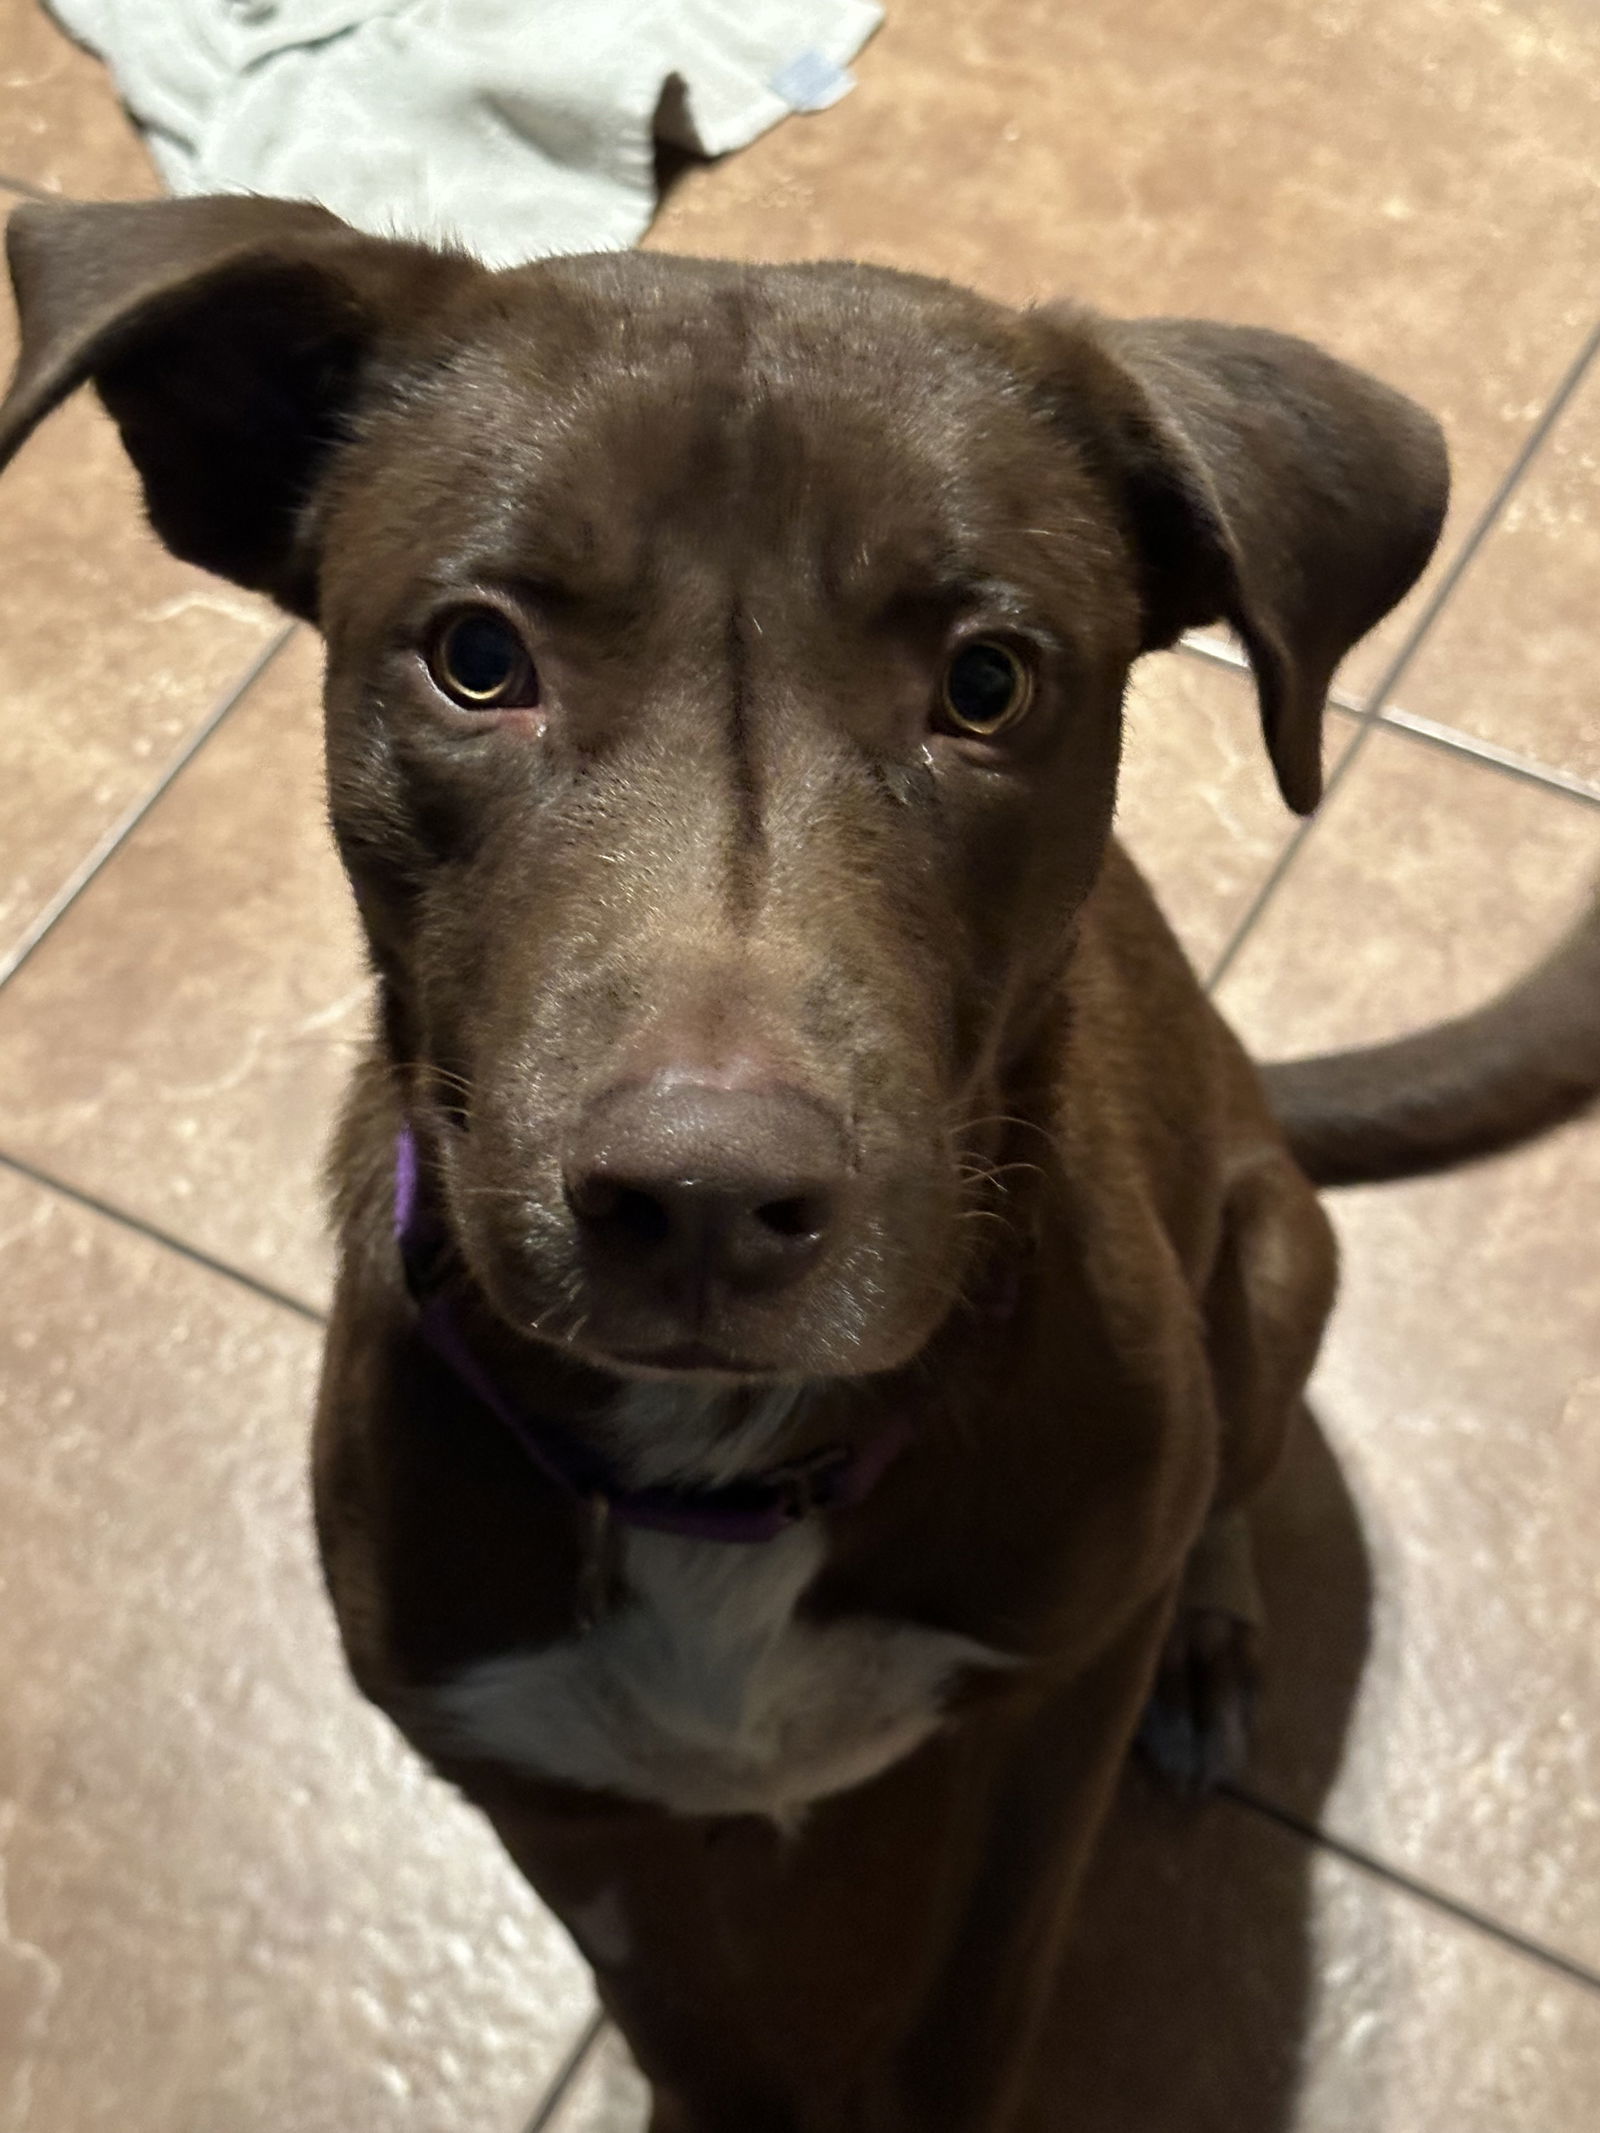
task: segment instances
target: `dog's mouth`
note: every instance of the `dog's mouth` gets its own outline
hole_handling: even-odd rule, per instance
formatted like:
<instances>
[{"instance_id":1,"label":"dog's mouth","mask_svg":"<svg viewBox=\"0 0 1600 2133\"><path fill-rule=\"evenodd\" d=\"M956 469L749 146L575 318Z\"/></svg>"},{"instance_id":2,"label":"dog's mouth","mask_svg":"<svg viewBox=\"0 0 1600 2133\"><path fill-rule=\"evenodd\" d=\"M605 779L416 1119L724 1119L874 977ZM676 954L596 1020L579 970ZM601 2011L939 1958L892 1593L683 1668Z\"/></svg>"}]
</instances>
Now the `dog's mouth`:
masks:
<instances>
[{"instance_id":1,"label":"dog's mouth","mask_svg":"<svg viewBox=\"0 0 1600 2133\"><path fill-rule=\"evenodd\" d=\"M711 1284L694 1293L618 1280L607 1267L585 1267L578 1255L553 1271L527 1254L472 1253L481 1288L509 1328L588 1367L636 1383L697 1383L709 1389L758 1389L780 1379L846 1377L875 1372L905 1359L927 1336L922 1312L883 1294L882 1279L862 1278L847 1262L820 1265L800 1288L765 1296L730 1294Z\"/></svg>"},{"instance_id":2,"label":"dog's mouth","mask_svg":"<svg viewBox=\"0 0 1600 2133\"><path fill-rule=\"evenodd\" d=\"M580 1365L628 1382L759 1390L780 1381L857 1377L900 1366L920 1350L948 1309L959 1282L950 1255L962 1233L953 1219L953 1186L940 1179L863 1186L832 1233L802 1260L790 1234L754 1238L746 1261L734 1268L633 1230L616 1240L575 1218L564 1194L530 1180L526 1191L486 1188L460 1172L450 1179L450 1226L476 1286L507 1329Z\"/></svg>"},{"instance_id":3,"label":"dog's mouth","mask_svg":"<svg viewBox=\"0 0 1600 2133\"><path fill-rule=\"evenodd\" d=\"M618 1375L646 1382L678 1382L688 1380L726 1386L756 1386L774 1381L780 1374L765 1364L704 1340L678 1340L653 1349L595 1351L585 1357ZM573 1343L574 1353L585 1354L583 1343Z\"/></svg>"}]
</instances>

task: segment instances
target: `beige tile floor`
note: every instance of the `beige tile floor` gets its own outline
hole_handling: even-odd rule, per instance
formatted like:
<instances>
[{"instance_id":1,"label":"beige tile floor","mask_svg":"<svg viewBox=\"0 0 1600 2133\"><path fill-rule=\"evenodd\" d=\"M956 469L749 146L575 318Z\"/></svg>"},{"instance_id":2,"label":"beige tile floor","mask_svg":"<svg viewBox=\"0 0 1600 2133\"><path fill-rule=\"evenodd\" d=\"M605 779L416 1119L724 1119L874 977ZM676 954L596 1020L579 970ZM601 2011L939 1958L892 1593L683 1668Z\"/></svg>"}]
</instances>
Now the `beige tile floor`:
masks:
<instances>
[{"instance_id":1,"label":"beige tile floor","mask_svg":"<svg viewBox=\"0 0 1600 2133\"><path fill-rule=\"evenodd\" d=\"M582 1967L471 1818L411 1763L343 1682L311 1562L300 1465L326 1265L313 1174L331 1103L364 1012L352 917L317 816L314 644L155 549L103 418L79 406L36 438L0 492L0 1835L0 2133L344 2133L634 2129L637 2085L612 2044L593 2047ZM1600 872L1600 368L1579 374L1600 314L1600 14L1573 0L894 0L851 99L679 184L651 242L745 256L855 255L949 274L1010 298L1067 289L1110 308L1195 311L1292 327L1382 371L1444 415L1459 476L1441 559L1402 615L1346 667L1333 796L1311 833L1296 837L1258 762L1248 687L1221 647L1164 658L1136 678L1123 825L1231 1015L1264 1054L1381 1033L1468 1001L1546 942ZM1600 1126L1463 1176L1342 1199L1347 1281L1306 1431L1265 1523L1277 1662L1256 1772L1241 1796L1182 1817L1130 1777L1079 1932L1074 2020L1049 2133L1578 2133L1600 2114ZM0 0L0 194L145 195L155 180L101 73L26 0Z\"/></svg>"}]
</instances>

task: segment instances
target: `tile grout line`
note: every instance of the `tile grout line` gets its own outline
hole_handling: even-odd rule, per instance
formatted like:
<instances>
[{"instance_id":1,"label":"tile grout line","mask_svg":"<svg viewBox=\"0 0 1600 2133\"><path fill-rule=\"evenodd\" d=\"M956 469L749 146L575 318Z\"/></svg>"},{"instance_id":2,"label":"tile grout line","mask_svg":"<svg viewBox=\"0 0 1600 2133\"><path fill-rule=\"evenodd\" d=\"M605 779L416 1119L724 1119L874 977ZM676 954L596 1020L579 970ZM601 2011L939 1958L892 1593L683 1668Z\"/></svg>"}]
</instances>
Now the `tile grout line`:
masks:
<instances>
[{"instance_id":1,"label":"tile grout line","mask_svg":"<svg viewBox=\"0 0 1600 2133\"><path fill-rule=\"evenodd\" d=\"M188 736L151 785L101 837L21 935L11 950L0 961L0 988L5 987L45 941L63 917L155 807L286 646L299 626L291 622L279 630Z\"/></svg>"},{"instance_id":2,"label":"tile grout line","mask_svg":"<svg viewBox=\"0 0 1600 2133\"><path fill-rule=\"evenodd\" d=\"M1394 654L1362 700L1357 733L1328 776L1318 812L1298 823L1239 921L1205 982L1212 993L1221 985L1319 822L1326 818L1329 805L1358 762L1372 734L1383 723L1380 715L1393 689L1412 664L1516 492L1559 419L1585 379L1600 349L1600 323L1598 319L1585 337L1554 390Z\"/></svg>"},{"instance_id":3,"label":"tile grout line","mask_svg":"<svg viewBox=\"0 0 1600 2133\"><path fill-rule=\"evenodd\" d=\"M553 2076L541 2102L524 2129L524 2133L547 2133L561 2108L566 2103L598 2044L607 2022L604 2010L597 2008L591 2015Z\"/></svg>"},{"instance_id":4,"label":"tile grout line","mask_svg":"<svg viewBox=\"0 0 1600 2133\"><path fill-rule=\"evenodd\" d=\"M1385 731L1391 731L1482 767L1585 804L1600 806L1600 785L1447 724L1407 711L1400 705L1389 705L1378 711L1374 722ZM1180 639L1173 650L1247 678L1250 670L1245 654L1220 641L1197 637ZM1330 708L1354 720L1362 718L1362 700L1336 689L1328 697Z\"/></svg>"},{"instance_id":5,"label":"tile grout line","mask_svg":"<svg viewBox=\"0 0 1600 2133\"><path fill-rule=\"evenodd\" d=\"M1440 1913L1586 1989L1600 1991L1600 1972L1535 1940L1482 1911L1418 1879L1245 1786L1226 1781L1218 1787L1218 1796L1237 1808L1256 1815Z\"/></svg>"},{"instance_id":6,"label":"tile grout line","mask_svg":"<svg viewBox=\"0 0 1600 2133\"><path fill-rule=\"evenodd\" d=\"M1379 712L1375 723L1381 728L1497 774L1540 788L1554 796L1590 806L1600 806L1600 786L1573 774L1543 764L1448 725L1394 706Z\"/></svg>"},{"instance_id":7,"label":"tile grout line","mask_svg":"<svg viewBox=\"0 0 1600 2133\"><path fill-rule=\"evenodd\" d=\"M143 1238L311 1323L326 1325L325 1311L198 1247L149 1221L64 1180L22 1158L0 1149L0 1168L36 1186Z\"/></svg>"}]
</instances>

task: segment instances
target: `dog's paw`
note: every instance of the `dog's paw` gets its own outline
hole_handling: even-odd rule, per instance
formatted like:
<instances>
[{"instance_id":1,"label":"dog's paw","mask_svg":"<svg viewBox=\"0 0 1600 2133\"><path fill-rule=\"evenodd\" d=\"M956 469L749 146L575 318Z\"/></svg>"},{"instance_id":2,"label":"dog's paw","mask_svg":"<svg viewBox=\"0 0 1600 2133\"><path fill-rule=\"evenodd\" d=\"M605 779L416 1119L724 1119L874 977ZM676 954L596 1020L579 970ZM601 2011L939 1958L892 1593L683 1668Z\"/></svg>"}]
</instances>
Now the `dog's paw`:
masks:
<instances>
[{"instance_id":1,"label":"dog's paw","mask_svg":"<svg viewBox=\"0 0 1600 2133\"><path fill-rule=\"evenodd\" d=\"M1214 1606L1182 1606L1166 1642L1155 1684L1137 1736L1138 1749L1154 1770L1181 1798L1200 1799L1225 1781L1241 1777L1247 1761L1261 1673L1261 1633L1258 1625Z\"/></svg>"}]
</instances>

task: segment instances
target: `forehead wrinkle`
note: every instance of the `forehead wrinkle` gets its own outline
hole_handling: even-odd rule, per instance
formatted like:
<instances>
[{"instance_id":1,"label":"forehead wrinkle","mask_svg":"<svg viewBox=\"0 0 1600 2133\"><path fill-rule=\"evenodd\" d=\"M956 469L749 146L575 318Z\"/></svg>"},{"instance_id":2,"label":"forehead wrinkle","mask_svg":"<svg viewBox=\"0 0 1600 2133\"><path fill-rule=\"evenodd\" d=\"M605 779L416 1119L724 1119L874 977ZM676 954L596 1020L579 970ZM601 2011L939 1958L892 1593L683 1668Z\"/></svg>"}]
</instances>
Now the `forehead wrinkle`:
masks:
<instances>
[{"instance_id":1,"label":"forehead wrinkle","mask_svg":"<svg viewBox=\"0 0 1600 2133\"><path fill-rule=\"evenodd\" d=\"M464 349L435 411L449 433L457 488L445 520L461 525L461 547L478 555L535 558L540 574L596 591L637 589L649 574L653 531L670 513L673 492L683 486L684 462L697 456L682 415L693 410L696 381L687 359L619 370L609 350L596 349L592 365L543 366L537 349L518 345Z\"/></svg>"},{"instance_id":2,"label":"forehead wrinkle","mask_svg":"<svg viewBox=\"0 0 1600 2133\"><path fill-rule=\"evenodd\" d=\"M812 287L770 276L722 279L642 309L596 294L553 361L531 331L508 346L464 350L453 369L477 421L481 494L523 520L521 546L551 553L551 574L578 573L637 585L662 532L721 545L756 541L844 577L864 534L873 551L905 540L908 515L933 545L949 546L957 532L951 489L985 360L917 334L915 351L894 347L889 379L877 302L844 309L815 305ZM899 372L909 363L917 375L915 394Z\"/></svg>"},{"instance_id":3,"label":"forehead wrinkle","mask_svg":"<svg viewBox=\"0 0 1600 2133\"><path fill-rule=\"evenodd\" d=\"M726 634L728 691L727 758L731 803L727 861L731 909L737 921L748 926L759 906L766 867L768 838L764 812L764 784L758 768L755 729L757 707L753 700L752 669L747 632L757 626L745 602L736 594L730 606Z\"/></svg>"}]
</instances>

